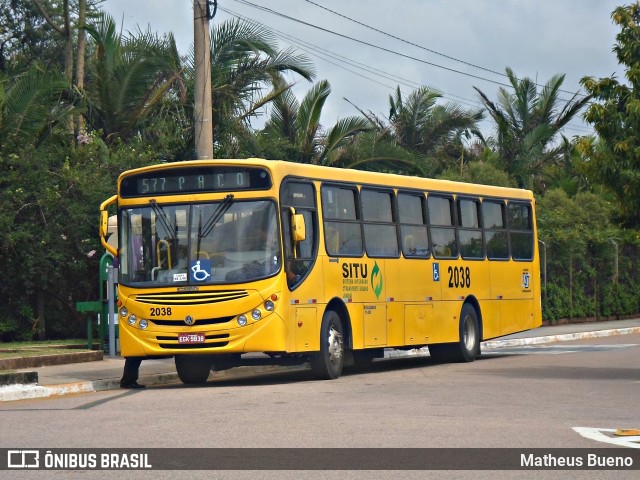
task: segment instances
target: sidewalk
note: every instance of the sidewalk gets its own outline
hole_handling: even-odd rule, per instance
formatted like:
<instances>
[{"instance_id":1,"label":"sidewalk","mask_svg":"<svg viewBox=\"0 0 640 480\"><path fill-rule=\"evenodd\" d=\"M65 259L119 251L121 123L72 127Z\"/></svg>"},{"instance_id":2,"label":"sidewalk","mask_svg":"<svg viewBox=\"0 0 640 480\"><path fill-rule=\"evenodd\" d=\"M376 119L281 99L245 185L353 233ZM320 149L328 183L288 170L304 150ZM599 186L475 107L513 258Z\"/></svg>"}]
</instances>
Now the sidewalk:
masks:
<instances>
[{"instance_id":1,"label":"sidewalk","mask_svg":"<svg viewBox=\"0 0 640 480\"><path fill-rule=\"evenodd\" d=\"M19 384L0 387L0 401L7 401L104 390L119 389L119 381L123 371L124 359L120 357L111 358L107 357L100 361L39 367L35 369L38 374L38 384ZM482 350L556 342L616 335L640 333L640 318L636 319L543 327L533 330L503 337L499 339L483 342ZM140 368L140 383L149 386L180 383L176 372L173 358L144 360ZM208 380L245 377L254 375L303 369L307 366L284 367L279 366L244 366L220 372L212 372ZM408 355L427 355L427 348L408 352L390 351L385 353L385 358L395 358Z\"/></svg>"}]
</instances>

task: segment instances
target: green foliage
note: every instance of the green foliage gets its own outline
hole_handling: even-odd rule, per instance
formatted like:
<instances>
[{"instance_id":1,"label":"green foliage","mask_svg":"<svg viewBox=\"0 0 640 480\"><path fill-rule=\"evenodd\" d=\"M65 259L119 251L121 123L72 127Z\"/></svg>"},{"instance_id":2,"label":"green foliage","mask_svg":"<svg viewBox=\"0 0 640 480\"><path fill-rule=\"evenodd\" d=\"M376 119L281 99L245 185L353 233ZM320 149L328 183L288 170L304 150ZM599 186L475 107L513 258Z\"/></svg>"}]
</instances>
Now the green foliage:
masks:
<instances>
[{"instance_id":1,"label":"green foliage","mask_svg":"<svg viewBox=\"0 0 640 480\"><path fill-rule=\"evenodd\" d=\"M95 42L95 53L91 62L85 89L85 97L87 104L86 120L94 131L101 130L105 141L109 143L119 138L126 139L135 134L135 129L140 127L142 122L150 118L158 112L165 96L180 78L181 68L173 37L161 38L149 31L140 33L136 36L122 37L117 31L115 20L104 14L96 25L89 25L85 28Z\"/></svg>"},{"instance_id":2,"label":"green foliage","mask_svg":"<svg viewBox=\"0 0 640 480\"><path fill-rule=\"evenodd\" d=\"M571 198L564 190L556 189L550 191L538 201L538 227L539 237L546 245L548 283L543 295L543 315L546 320L555 321L561 318L613 316L626 315L637 312L640 299L637 280L638 262L638 238L612 224L614 206L602 197L590 192L581 192Z\"/></svg>"},{"instance_id":3,"label":"green foliage","mask_svg":"<svg viewBox=\"0 0 640 480\"><path fill-rule=\"evenodd\" d=\"M477 161L471 162L461 168L452 167L441 174L439 178L456 181L488 185L502 186L507 187L516 187L515 183L506 172L496 167L490 163Z\"/></svg>"},{"instance_id":4,"label":"green foliage","mask_svg":"<svg viewBox=\"0 0 640 480\"><path fill-rule=\"evenodd\" d=\"M358 134L372 129L367 119L356 117L351 117L339 120L325 134L321 132L320 118L326 101L332 90L328 81L322 80L313 86L300 103L289 89L285 91L274 100L270 118L262 133L266 137L271 137L270 144L281 142L285 146L286 158L297 162L336 166L343 160L344 150Z\"/></svg>"},{"instance_id":5,"label":"green foliage","mask_svg":"<svg viewBox=\"0 0 640 480\"><path fill-rule=\"evenodd\" d=\"M47 68L52 69L64 63L64 49L62 39L57 32L48 26L32 0L3 0L0 4L0 43L0 71L9 75L19 74L27 70L35 63L44 64Z\"/></svg>"},{"instance_id":6,"label":"green foliage","mask_svg":"<svg viewBox=\"0 0 640 480\"><path fill-rule=\"evenodd\" d=\"M249 120L257 115L262 108L288 90L290 86L285 86L281 76L287 73L294 73L309 81L315 76L313 65L305 55L297 54L293 49L279 50L272 31L257 23L232 20L215 24L211 34L211 77L213 110L212 115L214 134L214 149L216 158L234 156L244 149L243 142L251 142L251 136L247 128ZM195 67L192 54L185 72L187 84L194 84ZM191 102L193 104L193 92L190 90ZM273 89L265 93L268 88Z\"/></svg>"},{"instance_id":7,"label":"green foliage","mask_svg":"<svg viewBox=\"0 0 640 480\"><path fill-rule=\"evenodd\" d=\"M51 135L53 130L62 123L66 122L71 111L70 107L63 99L63 94L68 85L61 76L34 65L24 73L11 78L0 78L0 146L5 153L12 152L19 150L25 145L38 145Z\"/></svg>"},{"instance_id":8,"label":"green foliage","mask_svg":"<svg viewBox=\"0 0 640 480\"><path fill-rule=\"evenodd\" d=\"M589 101L589 97L579 98L577 93L562 106L559 94L565 75L557 75L551 78L539 92L535 81L529 78L518 79L509 67L506 72L513 91L499 88L497 101L493 102L478 88L474 87L495 123L495 137L488 142L494 145L504 168L520 187L544 191L544 179L539 178L543 168L559 161L563 148L552 145L556 136L567 123L578 114Z\"/></svg>"},{"instance_id":9,"label":"green foliage","mask_svg":"<svg viewBox=\"0 0 640 480\"><path fill-rule=\"evenodd\" d=\"M640 142L640 3L617 7L612 14L612 19L620 28L620 32L617 36L614 51L620 64L626 67L625 75L627 82L622 83L613 77L599 79L584 77L581 82L586 91L591 94L596 101L588 109L585 116L586 120L592 124L602 141L600 148L591 150L591 169L594 179L606 186L617 198L626 223L637 228L640 224Z\"/></svg>"}]
</instances>

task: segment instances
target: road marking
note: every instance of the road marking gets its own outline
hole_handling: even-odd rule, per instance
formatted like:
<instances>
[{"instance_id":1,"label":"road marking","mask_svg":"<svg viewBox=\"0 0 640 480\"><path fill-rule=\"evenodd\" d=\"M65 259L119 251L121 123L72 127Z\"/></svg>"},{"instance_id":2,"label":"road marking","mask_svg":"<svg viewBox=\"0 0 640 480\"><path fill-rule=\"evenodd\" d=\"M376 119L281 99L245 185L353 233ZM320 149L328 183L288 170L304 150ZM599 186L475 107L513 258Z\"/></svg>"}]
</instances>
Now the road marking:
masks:
<instances>
[{"instance_id":1,"label":"road marking","mask_svg":"<svg viewBox=\"0 0 640 480\"><path fill-rule=\"evenodd\" d=\"M640 448L640 435L624 435L616 436L616 432L621 432L621 429L610 429L581 427L573 427L573 430L584 437L599 442L613 444L621 447L636 448Z\"/></svg>"}]
</instances>

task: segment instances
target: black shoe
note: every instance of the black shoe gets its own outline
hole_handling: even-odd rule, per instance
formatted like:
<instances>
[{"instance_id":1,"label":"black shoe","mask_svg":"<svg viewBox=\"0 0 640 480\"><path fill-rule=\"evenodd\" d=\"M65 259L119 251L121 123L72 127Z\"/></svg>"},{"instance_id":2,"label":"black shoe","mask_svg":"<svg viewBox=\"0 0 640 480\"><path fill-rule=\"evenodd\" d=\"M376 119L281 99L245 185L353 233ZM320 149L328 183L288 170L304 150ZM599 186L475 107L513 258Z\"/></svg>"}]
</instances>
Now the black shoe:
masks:
<instances>
[{"instance_id":1,"label":"black shoe","mask_svg":"<svg viewBox=\"0 0 640 480\"><path fill-rule=\"evenodd\" d=\"M146 388L145 386L136 382L128 383L122 383L121 381L120 386L121 388L128 389L141 389Z\"/></svg>"}]
</instances>

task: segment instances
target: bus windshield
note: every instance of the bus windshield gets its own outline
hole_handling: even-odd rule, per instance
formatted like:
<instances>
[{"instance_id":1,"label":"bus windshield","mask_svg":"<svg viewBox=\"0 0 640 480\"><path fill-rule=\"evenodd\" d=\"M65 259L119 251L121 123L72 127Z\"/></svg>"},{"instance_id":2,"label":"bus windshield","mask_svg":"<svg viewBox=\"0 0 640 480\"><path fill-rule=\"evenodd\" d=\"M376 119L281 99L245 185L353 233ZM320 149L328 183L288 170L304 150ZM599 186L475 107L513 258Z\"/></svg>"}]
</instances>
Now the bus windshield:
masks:
<instances>
[{"instance_id":1,"label":"bus windshield","mask_svg":"<svg viewBox=\"0 0 640 480\"><path fill-rule=\"evenodd\" d=\"M275 201L270 200L236 201L231 194L220 202L196 204L162 205L153 201L147 206L122 209L120 216L120 283L132 286L185 286L238 283L261 279L276 274L281 269L281 248Z\"/></svg>"}]
</instances>

